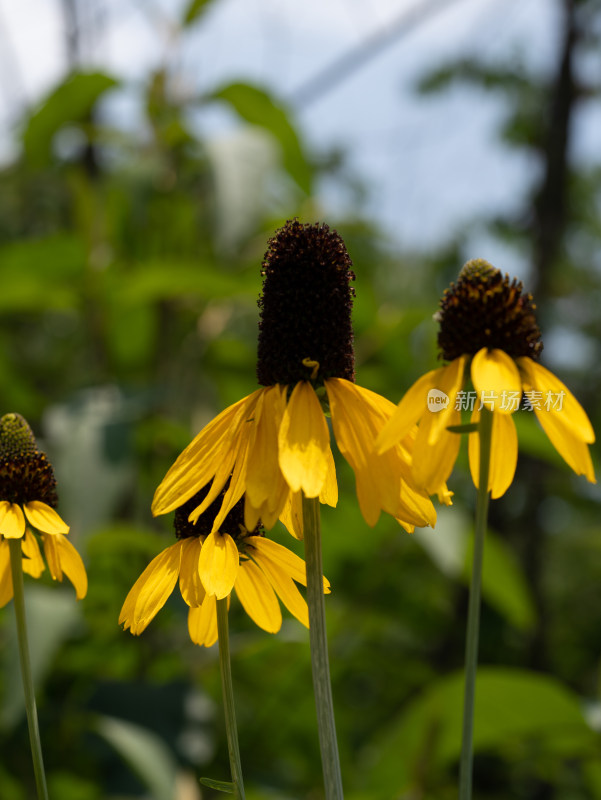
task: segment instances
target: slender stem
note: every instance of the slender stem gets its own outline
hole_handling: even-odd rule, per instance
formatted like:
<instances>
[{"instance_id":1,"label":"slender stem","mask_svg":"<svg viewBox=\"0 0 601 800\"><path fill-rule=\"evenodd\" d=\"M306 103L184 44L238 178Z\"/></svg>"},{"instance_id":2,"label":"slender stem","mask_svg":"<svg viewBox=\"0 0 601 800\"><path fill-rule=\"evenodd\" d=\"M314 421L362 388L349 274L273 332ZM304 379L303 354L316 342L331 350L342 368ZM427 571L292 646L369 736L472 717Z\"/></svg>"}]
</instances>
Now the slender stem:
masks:
<instances>
[{"instance_id":1,"label":"slender stem","mask_svg":"<svg viewBox=\"0 0 601 800\"><path fill-rule=\"evenodd\" d=\"M473 732L475 685L477 668L480 610L481 581L484 544L486 529L489 498L488 487L490 464L493 413L482 408L478 432L479 440L479 477L476 513L472 573L469 600L466 640L465 679L462 740L460 766L459 800L471 800L472 794Z\"/></svg>"},{"instance_id":2,"label":"slender stem","mask_svg":"<svg viewBox=\"0 0 601 800\"><path fill-rule=\"evenodd\" d=\"M342 800L343 794L341 773L337 742L329 667L324 598L319 498L306 498L303 493L302 502L304 538L307 581L307 597L310 626L310 642L313 680L326 800Z\"/></svg>"},{"instance_id":3,"label":"slender stem","mask_svg":"<svg viewBox=\"0 0 601 800\"><path fill-rule=\"evenodd\" d=\"M220 666L224 704L224 709L231 775L235 790L237 800L245 800L245 796L242 773L238 740L232 681L229 642L228 615L227 598L217 599L217 619Z\"/></svg>"},{"instance_id":4,"label":"slender stem","mask_svg":"<svg viewBox=\"0 0 601 800\"><path fill-rule=\"evenodd\" d=\"M25 705L38 800L48 800L48 796L40 738L36 705L27 635L22 565L22 543L20 539L9 539L9 544L14 597L14 603L21 671L24 691Z\"/></svg>"}]
</instances>

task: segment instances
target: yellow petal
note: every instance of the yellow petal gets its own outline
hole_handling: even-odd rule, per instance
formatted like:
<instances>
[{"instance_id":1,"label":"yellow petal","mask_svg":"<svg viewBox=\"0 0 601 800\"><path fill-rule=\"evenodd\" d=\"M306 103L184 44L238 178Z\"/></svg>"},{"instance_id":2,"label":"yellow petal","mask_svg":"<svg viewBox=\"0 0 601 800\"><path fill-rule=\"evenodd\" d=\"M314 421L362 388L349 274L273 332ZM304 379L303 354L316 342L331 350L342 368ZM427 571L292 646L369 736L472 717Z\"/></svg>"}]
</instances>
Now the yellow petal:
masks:
<instances>
[{"instance_id":1,"label":"yellow petal","mask_svg":"<svg viewBox=\"0 0 601 800\"><path fill-rule=\"evenodd\" d=\"M427 397L430 390L436 387L444 368L440 368L429 372L419 378L409 389L401 400L388 421L381 430L376 441L376 448L379 453L384 452L401 441L424 414L427 408Z\"/></svg>"},{"instance_id":2,"label":"yellow petal","mask_svg":"<svg viewBox=\"0 0 601 800\"><path fill-rule=\"evenodd\" d=\"M434 414L429 414L421 420L418 430L413 452L413 472L417 485L421 487L429 494L437 494L450 477L459 452L461 436L445 430L441 431L435 441L431 443L430 428L434 419ZM448 420L448 425L457 425L461 423L461 412L454 409Z\"/></svg>"},{"instance_id":3,"label":"yellow petal","mask_svg":"<svg viewBox=\"0 0 601 800\"><path fill-rule=\"evenodd\" d=\"M25 532L25 520L23 512L21 508L18 504L10 503L7 501L0 501L0 533L6 538L21 538Z\"/></svg>"},{"instance_id":4,"label":"yellow petal","mask_svg":"<svg viewBox=\"0 0 601 800\"><path fill-rule=\"evenodd\" d=\"M253 555L254 562L258 565L269 581L278 596L285 606L305 627L309 628L308 608L305 600L300 593L294 582L284 569L278 566L268 558L263 557L261 553L255 552Z\"/></svg>"},{"instance_id":5,"label":"yellow petal","mask_svg":"<svg viewBox=\"0 0 601 800\"><path fill-rule=\"evenodd\" d=\"M269 560L279 569L295 581L306 586L306 568L305 561L287 548L272 540L265 537L256 537L247 537L246 542L254 548L260 555L261 560ZM329 594L330 588L329 581L324 577L323 580L324 592Z\"/></svg>"},{"instance_id":6,"label":"yellow petal","mask_svg":"<svg viewBox=\"0 0 601 800\"><path fill-rule=\"evenodd\" d=\"M319 401L311 384L306 381L299 381L293 390L281 422L278 441L279 453L279 464L285 479L293 492L302 490L308 498L318 497L326 481L329 466L328 453L330 448L328 427Z\"/></svg>"},{"instance_id":7,"label":"yellow petal","mask_svg":"<svg viewBox=\"0 0 601 800\"><path fill-rule=\"evenodd\" d=\"M252 420L252 411L249 418L248 410L256 402L257 396L264 390L259 390L226 409L207 425L202 430L181 454L169 470L155 493L152 505L152 513L156 515L168 513L186 502L214 477L218 467L229 457L229 468L223 478L223 482L217 491L218 495L229 476L233 467L231 443L237 438L241 427Z\"/></svg>"},{"instance_id":8,"label":"yellow petal","mask_svg":"<svg viewBox=\"0 0 601 800\"><path fill-rule=\"evenodd\" d=\"M263 572L252 561L248 560L241 564L235 587L236 592L246 612L257 625L268 632L275 633L279 631L282 623L281 611L277 597L270 583Z\"/></svg>"},{"instance_id":9,"label":"yellow petal","mask_svg":"<svg viewBox=\"0 0 601 800\"><path fill-rule=\"evenodd\" d=\"M540 401L540 417L544 413L556 417L556 421L564 427L572 429L575 437L586 443L593 443L595 439L594 430L586 413L569 389L550 371L528 357L522 357L517 360L528 384L535 390L541 394Z\"/></svg>"},{"instance_id":10,"label":"yellow petal","mask_svg":"<svg viewBox=\"0 0 601 800\"><path fill-rule=\"evenodd\" d=\"M218 636L216 604L217 601L215 595L207 596L201 606L189 608L188 615L188 630L192 642L198 645L208 647L212 646L217 640Z\"/></svg>"},{"instance_id":11,"label":"yellow petal","mask_svg":"<svg viewBox=\"0 0 601 800\"><path fill-rule=\"evenodd\" d=\"M437 441L438 437L446 433L446 429L449 425L456 424L451 420L455 419L457 394L463 387L465 375L465 365L467 361L467 356L460 356L442 369L435 388L441 393L448 397L448 402L440 411L432 411L429 404L423 419L430 418L428 443L433 444Z\"/></svg>"},{"instance_id":12,"label":"yellow petal","mask_svg":"<svg viewBox=\"0 0 601 800\"><path fill-rule=\"evenodd\" d=\"M0 608L4 607L13 597L13 587L11 566L10 559L10 547L8 542L4 539L0 539Z\"/></svg>"},{"instance_id":13,"label":"yellow petal","mask_svg":"<svg viewBox=\"0 0 601 800\"><path fill-rule=\"evenodd\" d=\"M39 531L50 534L67 534L71 528L64 522L56 511L45 503L40 501L32 501L24 505L25 516L31 525Z\"/></svg>"},{"instance_id":14,"label":"yellow petal","mask_svg":"<svg viewBox=\"0 0 601 800\"><path fill-rule=\"evenodd\" d=\"M179 541L169 547L152 560L138 579L128 594L121 611L118 624L123 624L125 629L130 628L132 634L137 635L143 631L166 602L176 584L180 568L182 547Z\"/></svg>"},{"instance_id":15,"label":"yellow petal","mask_svg":"<svg viewBox=\"0 0 601 800\"><path fill-rule=\"evenodd\" d=\"M375 525L382 509L396 518L403 517L408 508L400 495L419 491L413 486L409 457L405 446L397 445L380 454L375 451L375 439L394 410L394 405L379 395L343 379L332 378L325 381L329 399L334 432L339 449L355 472L357 497L362 514L369 525ZM428 524L428 517L420 517L413 520L414 524L423 525ZM426 498L426 505L433 510L430 501Z\"/></svg>"},{"instance_id":16,"label":"yellow petal","mask_svg":"<svg viewBox=\"0 0 601 800\"><path fill-rule=\"evenodd\" d=\"M86 571L82 560L76 549L64 535L43 534L43 540L45 552L48 558L46 547L47 540L51 542L51 547L53 554L53 558L58 559L59 568L57 571L54 563L54 574L49 562L49 568L53 578L62 581L63 574L67 576L75 588L77 600L84 598L87 592L88 582Z\"/></svg>"},{"instance_id":17,"label":"yellow petal","mask_svg":"<svg viewBox=\"0 0 601 800\"><path fill-rule=\"evenodd\" d=\"M220 509L213 522L213 531L217 531L228 513L243 495L246 481L248 455L251 448L262 407L262 397L264 390L259 390L249 397L239 413L239 421L237 425L237 434L231 438L230 447L223 455L215 471L215 475L209 491L200 505L195 508L189 516L189 521L195 522L220 494L225 484L229 481L228 487L224 495Z\"/></svg>"},{"instance_id":18,"label":"yellow petal","mask_svg":"<svg viewBox=\"0 0 601 800\"><path fill-rule=\"evenodd\" d=\"M488 490L491 494L492 499L500 498L507 490L514 479L518 455L518 439L514 421L510 414L493 413ZM480 450L479 435L476 431L468 435L468 450L470 470L475 488L479 488ZM480 411L474 409L471 416L471 423L478 423L480 419Z\"/></svg>"},{"instance_id":19,"label":"yellow petal","mask_svg":"<svg viewBox=\"0 0 601 800\"><path fill-rule=\"evenodd\" d=\"M200 537L190 537L182 540L182 549L179 579L179 585L182 596L187 605L191 607L198 607L203 603L206 593L201 581L199 570L199 561L201 549L201 541Z\"/></svg>"},{"instance_id":20,"label":"yellow petal","mask_svg":"<svg viewBox=\"0 0 601 800\"><path fill-rule=\"evenodd\" d=\"M302 503L302 492L289 492L287 499L279 518L290 534L298 540L302 540L304 535L303 526Z\"/></svg>"},{"instance_id":21,"label":"yellow petal","mask_svg":"<svg viewBox=\"0 0 601 800\"><path fill-rule=\"evenodd\" d=\"M564 419L557 414L535 408L535 413L545 433L557 451L576 474L585 476L589 482L596 483L595 475L588 445L575 434L573 428L564 424Z\"/></svg>"},{"instance_id":22,"label":"yellow petal","mask_svg":"<svg viewBox=\"0 0 601 800\"><path fill-rule=\"evenodd\" d=\"M249 451L245 487L246 485L245 508L255 509L254 524L249 516L247 527L251 531L259 518L268 529L276 522L286 499L289 488L280 469L278 454L278 438L280 426L286 409L286 386L276 385L265 389L262 398L263 407L252 446Z\"/></svg>"},{"instance_id":23,"label":"yellow petal","mask_svg":"<svg viewBox=\"0 0 601 800\"><path fill-rule=\"evenodd\" d=\"M228 533L214 532L207 537L202 545L199 561L199 571L201 580L208 595L215 595L219 599L229 595L236 581L239 570L239 555L237 547L232 537Z\"/></svg>"},{"instance_id":24,"label":"yellow petal","mask_svg":"<svg viewBox=\"0 0 601 800\"><path fill-rule=\"evenodd\" d=\"M27 574L34 578L39 578L42 573L45 569L45 565L43 560L37 540L31 530L27 529L25 535L22 540L22 550L23 556L22 563L23 571Z\"/></svg>"},{"instance_id":25,"label":"yellow petal","mask_svg":"<svg viewBox=\"0 0 601 800\"><path fill-rule=\"evenodd\" d=\"M521 398L522 384L518 368L512 358L502 350L483 347L473 358L471 368L471 377L480 402L488 409L499 413L510 414L518 409Z\"/></svg>"}]
</instances>

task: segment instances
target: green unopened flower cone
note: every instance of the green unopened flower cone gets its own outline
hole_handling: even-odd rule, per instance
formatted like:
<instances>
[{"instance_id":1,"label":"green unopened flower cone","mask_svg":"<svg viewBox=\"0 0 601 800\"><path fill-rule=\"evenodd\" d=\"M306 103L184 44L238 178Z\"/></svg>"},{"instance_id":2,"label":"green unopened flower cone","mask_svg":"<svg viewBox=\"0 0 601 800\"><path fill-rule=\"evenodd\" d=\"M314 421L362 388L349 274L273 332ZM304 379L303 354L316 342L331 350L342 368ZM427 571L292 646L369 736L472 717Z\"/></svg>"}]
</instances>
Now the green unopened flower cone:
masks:
<instances>
[{"instance_id":1,"label":"green unopened flower cone","mask_svg":"<svg viewBox=\"0 0 601 800\"><path fill-rule=\"evenodd\" d=\"M45 570L45 564L38 542L38 534L41 539L45 560L52 578L60 582L65 574L75 588L78 600L87 594L87 577L84 565L76 549L66 538L69 528L56 511L58 501L53 470L45 454L38 450L34 436L28 424L20 414L10 413L0 418L0 607L5 605L13 598L13 585L10 564L9 539L21 539L22 570L31 577L39 578Z\"/></svg>"},{"instance_id":2,"label":"green unopened flower cone","mask_svg":"<svg viewBox=\"0 0 601 800\"><path fill-rule=\"evenodd\" d=\"M518 459L518 438L512 415L519 409L524 397L556 450L576 474L596 482L589 447L595 440L593 428L584 410L567 387L539 362L542 344L531 295L524 293L522 284L497 270L484 260L476 259L465 264L457 282L445 291L436 318L440 324L438 342L442 359L449 363L422 376L406 393L378 437L377 448L381 454L398 445L417 422L418 428L413 454L413 472L417 483L431 495L450 477L459 449L460 437L447 429L461 424L462 392L470 376L477 397L470 421L478 423L481 405L493 413L490 473L488 486L492 499L502 496L512 483ZM477 432L469 435L469 463L474 485L478 486L479 462ZM430 409L427 398L433 391L446 398L446 406L440 410Z\"/></svg>"},{"instance_id":3,"label":"green unopened flower cone","mask_svg":"<svg viewBox=\"0 0 601 800\"><path fill-rule=\"evenodd\" d=\"M406 529L435 524L436 513L425 491L417 488L411 470L414 431L409 430L383 455L374 449L375 438L396 407L390 401L354 383L353 337L350 314L353 296L351 262L341 237L325 225L305 225L291 220L271 240L264 260L257 376L262 387L222 412L197 435L171 468L156 491L152 507L155 516L179 508L210 482L210 490L189 516L193 523L229 483L221 508L214 521L213 531L218 530L230 510L244 497L244 526L251 531L260 519L269 530L280 517L292 534L302 538L301 494L335 507L338 489L324 406L330 411L334 436L340 452L354 470L359 507L368 525L375 525L382 510L392 515Z\"/></svg>"}]
</instances>

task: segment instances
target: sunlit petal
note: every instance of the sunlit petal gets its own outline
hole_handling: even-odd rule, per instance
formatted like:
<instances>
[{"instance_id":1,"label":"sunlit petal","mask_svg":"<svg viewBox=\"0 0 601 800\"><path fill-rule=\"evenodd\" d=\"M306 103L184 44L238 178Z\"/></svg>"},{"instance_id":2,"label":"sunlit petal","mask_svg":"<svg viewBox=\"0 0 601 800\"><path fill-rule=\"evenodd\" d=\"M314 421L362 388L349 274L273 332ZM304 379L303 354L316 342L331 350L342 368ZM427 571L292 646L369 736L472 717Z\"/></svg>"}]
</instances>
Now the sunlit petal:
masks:
<instances>
[{"instance_id":1,"label":"sunlit petal","mask_svg":"<svg viewBox=\"0 0 601 800\"><path fill-rule=\"evenodd\" d=\"M413 455L413 472L417 485L421 487L429 494L437 494L449 479L459 452L461 436L444 429L438 436L434 443L430 444L430 429L435 415L431 414L424 417L420 423L417 434ZM458 425L461 421L461 412L455 409L448 419L448 425Z\"/></svg>"},{"instance_id":2,"label":"sunlit petal","mask_svg":"<svg viewBox=\"0 0 601 800\"><path fill-rule=\"evenodd\" d=\"M302 508L302 492L289 492L286 502L280 515L280 520L284 525L290 534L297 539L302 540L304 536Z\"/></svg>"},{"instance_id":3,"label":"sunlit petal","mask_svg":"<svg viewBox=\"0 0 601 800\"><path fill-rule=\"evenodd\" d=\"M77 600L84 598L87 592L88 584L87 574L82 560L77 550L64 535L46 534L42 535L46 555L46 542L50 540L54 558L58 559L60 567L60 574L54 575L49 562L49 568L53 578L62 581L63 574L67 576L75 588Z\"/></svg>"},{"instance_id":4,"label":"sunlit petal","mask_svg":"<svg viewBox=\"0 0 601 800\"><path fill-rule=\"evenodd\" d=\"M70 528L62 519L56 511L45 503L40 501L32 501L24 505L24 511L28 521L33 527L42 532L50 534L67 534Z\"/></svg>"},{"instance_id":5,"label":"sunlit petal","mask_svg":"<svg viewBox=\"0 0 601 800\"><path fill-rule=\"evenodd\" d=\"M154 558L138 579L128 594L121 611L118 624L124 624L125 629L130 628L132 634L137 635L143 631L166 602L176 584L180 568L182 547L179 540ZM51 541L53 537L46 537Z\"/></svg>"},{"instance_id":6,"label":"sunlit petal","mask_svg":"<svg viewBox=\"0 0 601 800\"><path fill-rule=\"evenodd\" d=\"M493 417L491 436L491 446L488 490L491 494L492 499L500 498L507 490L513 481L517 464L518 454L518 439L514 421L510 414L501 414L494 412ZM468 438L468 453L471 476L475 487L479 488L480 451L479 432L471 432ZM480 411L474 409L471 416L471 422L476 423L480 422Z\"/></svg>"},{"instance_id":7,"label":"sunlit petal","mask_svg":"<svg viewBox=\"0 0 601 800\"><path fill-rule=\"evenodd\" d=\"M179 585L182 596L187 605L191 607L195 607L199 606L203 603L206 593L201 581L199 570L199 563L201 548L201 541L200 537L190 537L182 540L182 549L179 579Z\"/></svg>"},{"instance_id":8,"label":"sunlit petal","mask_svg":"<svg viewBox=\"0 0 601 800\"><path fill-rule=\"evenodd\" d=\"M256 551L253 557L253 559L268 579L276 593L285 606L305 627L309 628L308 608L305 600L300 593L294 582L284 569L268 558L266 558L260 553Z\"/></svg>"},{"instance_id":9,"label":"sunlit petal","mask_svg":"<svg viewBox=\"0 0 601 800\"><path fill-rule=\"evenodd\" d=\"M595 434L587 414L571 392L556 376L543 366L529 358L523 357L518 359L518 364L524 375L527 383L535 390L541 394L540 403L540 411L557 418L557 422L564 427L572 429L575 437L586 443L593 443L595 439Z\"/></svg>"},{"instance_id":10,"label":"sunlit petal","mask_svg":"<svg viewBox=\"0 0 601 800\"><path fill-rule=\"evenodd\" d=\"M264 573L251 561L246 561L241 564L235 587L236 592L246 612L257 625L268 632L275 633L280 630L282 619L281 611L277 597L270 583Z\"/></svg>"},{"instance_id":11,"label":"sunlit petal","mask_svg":"<svg viewBox=\"0 0 601 800\"><path fill-rule=\"evenodd\" d=\"M217 640L218 636L216 604L217 600L215 595L207 596L201 606L189 608L188 615L188 629L191 640L198 645L209 647L213 645Z\"/></svg>"},{"instance_id":12,"label":"sunlit petal","mask_svg":"<svg viewBox=\"0 0 601 800\"><path fill-rule=\"evenodd\" d=\"M293 389L281 422L278 442L280 467L287 482L293 492L302 490L308 498L318 497L326 481L330 464L328 457L330 446L329 433L323 410L312 386L308 381L299 381Z\"/></svg>"},{"instance_id":13,"label":"sunlit petal","mask_svg":"<svg viewBox=\"0 0 601 800\"><path fill-rule=\"evenodd\" d=\"M521 396L521 378L515 362L507 353L499 349L490 349L484 347L474 355L471 366L471 377L479 400L488 409L500 413L510 414L518 409ZM514 403L509 401L510 396L516 398Z\"/></svg>"},{"instance_id":14,"label":"sunlit petal","mask_svg":"<svg viewBox=\"0 0 601 800\"><path fill-rule=\"evenodd\" d=\"M424 414L427 407L427 397L430 390L436 387L444 368L440 368L428 372L417 380L407 391L378 435L376 442L376 450L381 453L392 447L400 442Z\"/></svg>"},{"instance_id":15,"label":"sunlit petal","mask_svg":"<svg viewBox=\"0 0 601 800\"><path fill-rule=\"evenodd\" d=\"M11 566L10 559L10 547L8 542L4 539L0 539L0 608L5 606L13 597L13 587Z\"/></svg>"},{"instance_id":16,"label":"sunlit petal","mask_svg":"<svg viewBox=\"0 0 601 800\"><path fill-rule=\"evenodd\" d=\"M155 493L152 505L152 513L156 515L168 513L183 504L214 478L216 471L216 465L221 465L231 452L231 445L238 435L240 426L249 422L248 410L256 401L256 396L264 390L257 390L256 392L224 410L203 429L180 455L165 476ZM232 462L217 491L217 495L232 471Z\"/></svg>"},{"instance_id":17,"label":"sunlit petal","mask_svg":"<svg viewBox=\"0 0 601 800\"><path fill-rule=\"evenodd\" d=\"M199 561L199 571L202 583L208 595L215 595L219 599L229 595L237 579L239 572L239 555L237 547L232 537L228 533L214 532L207 537L202 545Z\"/></svg>"},{"instance_id":18,"label":"sunlit petal","mask_svg":"<svg viewBox=\"0 0 601 800\"><path fill-rule=\"evenodd\" d=\"M262 561L268 559L287 575L295 581L306 586L306 566L304 560L288 549L276 542L265 537L247 537L246 542L259 552ZM324 592L329 593L330 582L324 576L323 580Z\"/></svg>"},{"instance_id":19,"label":"sunlit petal","mask_svg":"<svg viewBox=\"0 0 601 800\"><path fill-rule=\"evenodd\" d=\"M456 404L457 394L463 387L465 376L465 367L468 357L464 355L455 359L442 370L436 386L438 390L448 397L448 403L439 411L432 411L428 405L422 420L429 419L428 434L428 444L433 445L439 437L445 435L447 427L457 423L452 421L456 418Z\"/></svg>"},{"instance_id":20,"label":"sunlit petal","mask_svg":"<svg viewBox=\"0 0 601 800\"><path fill-rule=\"evenodd\" d=\"M6 538L21 538L25 532L25 518L21 507L17 504L6 501L0 501L0 533Z\"/></svg>"},{"instance_id":21,"label":"sunlit petal","mask_svg":"<svg viewBox=\"0 0 601 800\"><path fill-rule=\"evenodd\" d=\"M39 578L42 573L45 569L45 565L41 553L37 540L31 530L27 529L25 535L22 540L22 554L23 552L22 567L24 572L34 578Z\"/></svg>"}]
</instances>

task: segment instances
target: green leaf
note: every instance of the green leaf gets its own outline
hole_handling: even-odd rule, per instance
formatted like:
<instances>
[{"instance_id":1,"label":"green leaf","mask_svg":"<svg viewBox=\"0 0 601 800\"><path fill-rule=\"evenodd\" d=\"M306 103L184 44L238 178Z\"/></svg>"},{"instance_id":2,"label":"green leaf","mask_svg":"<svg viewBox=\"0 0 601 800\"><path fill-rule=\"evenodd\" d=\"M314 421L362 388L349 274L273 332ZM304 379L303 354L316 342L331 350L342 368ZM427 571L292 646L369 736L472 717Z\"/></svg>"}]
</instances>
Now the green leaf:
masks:
<instances>
[{"instance_id":1,"label":"green leaf","mask_svg":"<svg viewBox=\"0 0 601 800\"><path fill-rule=\"evenodd\" d=\"M546 675L520 670L480 667L477 678L474 726L474 749L476 753L493 751L510 758L518 743L536 739L542 747L557 758L588 757L595 745L595 735L585 721L578 696L558 681ZM439 680L427 687L421 695L407 706L374 746L379 758L365 778L375 786L374 798L384 797L378 790L385 786L389 797L407 789L427 764L431 775L455 762L460 756L464 678L462 671Z\"/></svg>"},{"instance_id":2,"label":"green leaf","mask_svg":"<svg viewBox=\"0 0 601 800\"><path fill-rule=\"evenodd\" d=\"M175 789L177 769L176 763L166 743L157 735L138 725L119 719L106 716L97 716L94 728L122 757L148 788L154 800L175 800Z\"/></svg>"},{"instance_id":3,"label":"green leaf","mask_svg":"<svg viewBox=\"0 0 601 800\"><path fill-rule=\"evenodd\" d=\"M271 133L281 147L283 165L290 175L305 193L310 194L312 185L312 169L303 152L299 139L286 111L273 97L263 90L248 84L234 83L222 88L211 95L215 99L222 100L229 104L241 118L249 123L263 128Z\"/></svg>"},{"instance_id":4,"label":"green leaf","mask_svg":"<svg viewBox=\"0 0 601 800\"><path fill-rule=\"evenodd\" d=\"M91 111L101 95L117 85L117 81L108 75L99 72L89 73L80 72L72 74L51 93L40 108L30 117L23 134L23 140L26 156L33 166L42 167L50 160L53 137L60 128L68 123L79 123L87 120Z\"/></svg>"},{"instance_id":5,"label":"green leaf","mask_svg":"<svg viewBox=\"0 0 601 800\"><path fill-rule=\"evenodd\" d=\"M183 16L182 25L185 26L189 26L200 18L205 12L207 7L211 2L213 0L191 0L188 5Z\"/></svg>"},{"instance_id":6,"label":"green leaf","mask_svg":"<svg viewBox=\"0 0 601 800\"><path fill-rule=\"evenodd\" d=\"M201 784L209 788L212 788L225 793L234 794L235 790L234 784L231 782L219 781L204 777L202 777L198 780Z\"/></svg>"}]
</instances>

